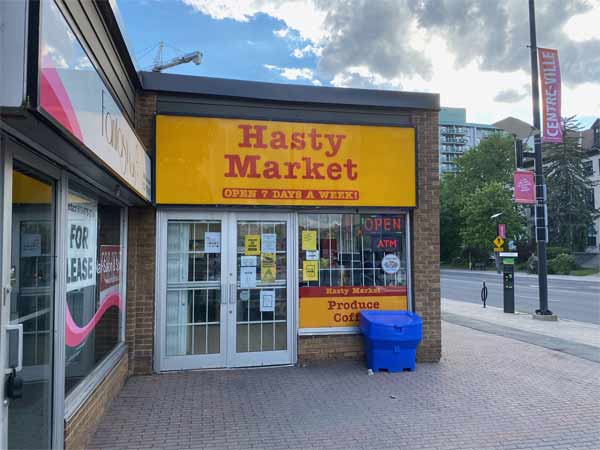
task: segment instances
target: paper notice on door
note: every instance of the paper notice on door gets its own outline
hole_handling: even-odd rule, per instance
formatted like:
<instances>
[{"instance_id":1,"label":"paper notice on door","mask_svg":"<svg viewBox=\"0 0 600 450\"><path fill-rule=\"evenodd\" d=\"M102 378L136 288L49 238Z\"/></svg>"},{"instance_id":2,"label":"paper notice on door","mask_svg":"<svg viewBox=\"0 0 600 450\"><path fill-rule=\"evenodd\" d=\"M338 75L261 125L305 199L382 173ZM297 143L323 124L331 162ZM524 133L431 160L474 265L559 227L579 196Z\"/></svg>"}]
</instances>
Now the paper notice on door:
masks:
<instances>
[{"instance_id":1,"label":"paper notice on door","mask_svg":"<svg viewBox=\"0 0 600 450\"><path fill-rule=\"evenodd\" d=\"M240 269L240 289L250 289L256 287L256 267L250 266L242 266Z\"/></svg>"},{"instance_id":2,"label":"paper notice on door","mask_svg":"<svg viewBox=\"0 0 600 450\"><path fill-rule=\"evenodd\" d=\"M244 248L244 255L248 256L249 255L260 255L261 251L261 239L260 235L246 235L244 238L245 247Z\"/></svg>"},{"instance_id":3,"label":"paper notice on door","mask_svg":"<svg viewBox=\"0 0 600 450\"><path fill-rule=\"evenodd\" d=\"M308 261L304 260L303 263L303 281L318 281L319 277L319 261Z\"/></svg>"},{"instance_id":4,"label":"paper notice on door","mask_svg":"<svg viewBox=\"0 0 600 450\"><path fill-rule=\"evenodd\" d=\"M319 259L319 251L317 250L313 251L306 251L306 260L311 261L318 261Z\"/></svg>"},{"instance_id":5,"label":"paper notice on door","mask_svg":"<svg viewBox=\"0 0 600 450\"><path fill-rule=\"evenodd\" d=\"M263 233L261 236L261 253L276 253L276 234L272 233Z\"/></svg>"},{"instance_id":6,"label":"paper notice on door","mask_svg":"<svg viewBox=\"0 0 600 450\"><path fill-rule=\"evenodd\" d=\"M304 230L301 237L302 245L302 251L312 251L317 250L317 232L313 230Z\"/></svg>"},{"instance_id":7,"label":"paper notice on door","mask_svg":"<svg viewBox=\"0 0 600 450\"><path fill-rule=\"evenodd\" d=\"M21 257L34 257L41 256L42 252L41 238L41 234L37 233L22 233L21 236Z\"/></svg>"},{"instance_id":8,"label":"paper notice on door","mask_svg":"<svg viewBox=\"0 0 600 450\"><path fill-rule=\"evenodd\" d=\"M261 282L274 282L276 278L276 253L261 253Z\"/></svg>"},{"instance_id":9,"label":"paper notice on door","mask_svg":"<svg viewBox=\"0 0 600 450\"><path fill-rule=\"evenodd\" d=\"M275 306L275 290L262 290L260 293L260 312L274 312Z\"/></svg>"},{"instance_id":10,"label":"paper notice on door","mask_svg":"<svg viewBox=\"0 0 600 450\"><path fill-rule=\"evenodd\" d=\"M221 253L221 232L205 232L205 236L204 253Z\"/></svg>"},{"instance_id":11,"label":"paper notice on door","mask_svg":"<svg viewBox=\"0 0 600 450\"><path fill-rule=\"evenodd\" d=\"M242 267L256 267L257 265L257 260L258 260L257 256L241 256L241 260L240 262Z\"/></svg>"}]
</instances>

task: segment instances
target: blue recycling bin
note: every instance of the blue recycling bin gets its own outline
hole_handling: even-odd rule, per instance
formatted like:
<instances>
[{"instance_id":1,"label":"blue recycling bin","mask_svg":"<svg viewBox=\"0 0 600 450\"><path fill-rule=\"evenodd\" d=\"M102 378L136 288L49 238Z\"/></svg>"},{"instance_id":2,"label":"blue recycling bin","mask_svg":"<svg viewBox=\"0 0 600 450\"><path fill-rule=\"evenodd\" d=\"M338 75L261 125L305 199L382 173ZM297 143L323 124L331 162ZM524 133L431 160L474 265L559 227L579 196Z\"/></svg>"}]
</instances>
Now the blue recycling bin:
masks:
<instances>
[{"instance_id":1,"label":"blue recycling bin","mask_svg":"<svg viewBox=\"0 0 600 450\"><path fill-rule=\"evenodd\" d=\"M407 311L384 311L380 310L372 311L360 311L360 327L365 339L365 350L368 368L374 371L386 370L390 372L397 372L405 370L415 371L416 367L416 350L422 339L422 319L415 313Z\"/></svg>"}]
</instances>

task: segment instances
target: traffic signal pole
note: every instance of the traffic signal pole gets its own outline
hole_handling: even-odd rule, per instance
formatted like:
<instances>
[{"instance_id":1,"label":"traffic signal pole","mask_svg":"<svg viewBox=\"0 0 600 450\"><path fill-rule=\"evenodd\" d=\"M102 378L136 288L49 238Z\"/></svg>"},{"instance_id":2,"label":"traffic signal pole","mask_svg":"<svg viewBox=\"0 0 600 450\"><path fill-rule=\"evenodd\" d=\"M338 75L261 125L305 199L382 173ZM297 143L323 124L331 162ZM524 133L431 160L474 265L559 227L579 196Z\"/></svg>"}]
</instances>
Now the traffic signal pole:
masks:
<instances>
[{"instance_id":1,"label":"traffic signal pole","mask_svg":"<svg viewBox=\"0 0 600 450\"><path fill-rule=\"evenodd\" d=\"M541 139L541 126L539 102L538 67L534 0L529 0L530 45L531 57L532 92L533 110L533 124L535 131L534 141L535 159L536 195L535 216L535 228L537 245L538 265L539 300L539 309L535 311L537 315L553 315L548 306L547 265L546 246L547 236L546 211L546 192L543 171L542 144Z\"/></svg>"}]
</instances>

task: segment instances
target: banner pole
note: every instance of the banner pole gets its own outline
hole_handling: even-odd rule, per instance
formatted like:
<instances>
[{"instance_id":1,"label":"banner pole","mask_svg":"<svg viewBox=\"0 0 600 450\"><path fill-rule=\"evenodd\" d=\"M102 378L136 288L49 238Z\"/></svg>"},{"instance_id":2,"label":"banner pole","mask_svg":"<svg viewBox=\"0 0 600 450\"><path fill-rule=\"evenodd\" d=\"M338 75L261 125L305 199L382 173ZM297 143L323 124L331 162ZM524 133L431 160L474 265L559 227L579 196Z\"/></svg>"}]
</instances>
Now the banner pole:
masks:
<instances>
[{"instance_id":1,"label":"banner pole","mask_svg":"<svg viewBox=\"0 0 600 450\"><path fill-rule=\"evenodd\" d=\"M539 307L535 312L538 315L552 315L552 313L548 308L547 263L546 251L547 231L545 208L546 209L545 187L544 183L540 115L539 100L538 67L535 15L535 9L534 0L529 0L530 45L531 59L532 92L533 110L533 124L535 131L534 140L535 160L536 192L536 215L535 231L537 243L538 263Z\"/></svg>"}]
</instances>

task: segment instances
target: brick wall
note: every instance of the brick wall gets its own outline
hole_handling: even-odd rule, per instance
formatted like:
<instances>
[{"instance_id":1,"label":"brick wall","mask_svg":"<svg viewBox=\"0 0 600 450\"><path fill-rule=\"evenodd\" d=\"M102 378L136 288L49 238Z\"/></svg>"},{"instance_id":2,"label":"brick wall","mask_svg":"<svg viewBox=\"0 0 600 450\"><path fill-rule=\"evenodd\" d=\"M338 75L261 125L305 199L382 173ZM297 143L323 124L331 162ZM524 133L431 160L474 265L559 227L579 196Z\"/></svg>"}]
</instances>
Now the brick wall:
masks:
<instances>
[{"instance_id":1,"label":"brick wall","mask_svg":"<svg viewBox=\"0 0 600 450\"><path fill-rule=\"evenodd\" d=\"M424 362L434 362L439 361L441 354L440 280L439 259L439 223L438 116L438 112L419 112L413 114L413 123L417 126L418 148L418 181L419 207L414 211L412 224L413 244L413 283L415 302L415 311L423 318L423 340L417 351L417 361Z\"/></svg>"},{"instance_id":2,"label":"brick wall","mask_svg":"<svg viewBox=\"0 0 600 450\"><path fill-rule=\"evenodd\" d=\"M121 359L104 380L100 383L81 407L69 420L65 422L64 441L65 449L82 449L86 448L88 441L93 434L100 420L112 401L120 391L126 380L128 375L128 359L126 354Z\"/></svg>"},{"instance_id":3,"label":"brick wall","mask_svg":"<svg viewBox=\"0 0 600 450\"><path fill-rule=\"evenodd\" d=\"M439 204L438 143L438 112L415 112L412 116L413 124L417 126L418 152L418 184L419 206L412 215L412 226L413 246L412 251L413 287L415 302L415 311L423 318L423 340L418 349L417 362L438 362L441 356L440 280L439 263ZM332 335L328 336L299 336L298 347L298 358L300 363L312 360L327 359L355 359L364 357L364 349L361 335Z\"/></svg>"},{"instance_id":4,"label":"brick wall","mask_svg":"<svg viewBox=\"0 0 600 450\"><path fill-rule=\"evenodd\" d=\"M155 253L156 227L156 213L154 207L150 206L129 208L128 225L128 249L126 327L126 340L129 350L129 374L149 374L153 371L154 319ZM154 135L154 122L156 106L156 96L152 94L139 94L136 99L136 131L149 153L153 155Z\"/></svg>"},{"instance_id":5,"label":"brick wall","mask_svg":"<svg viewBox=\"0 0 600 450\"><path fill-rule=\"evenodd\" d=\"M298 362L301 364L312 360L335 359L361 359L364 355L364 347L363 340L361 335L354 334L352 335L337 335L315 336L300 336L298 339Z\"/></svg>"}]
</instances>

